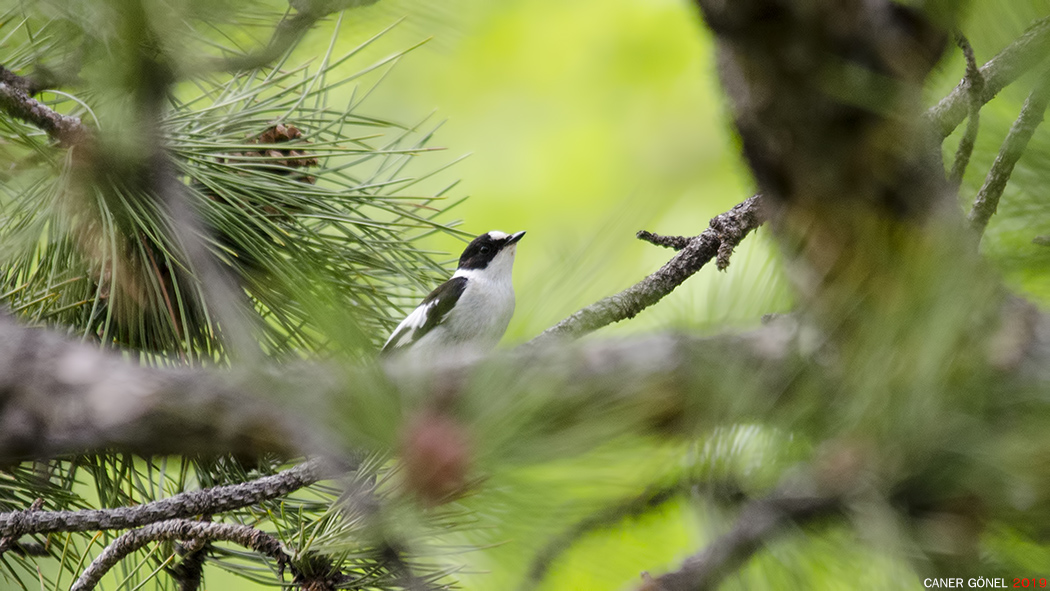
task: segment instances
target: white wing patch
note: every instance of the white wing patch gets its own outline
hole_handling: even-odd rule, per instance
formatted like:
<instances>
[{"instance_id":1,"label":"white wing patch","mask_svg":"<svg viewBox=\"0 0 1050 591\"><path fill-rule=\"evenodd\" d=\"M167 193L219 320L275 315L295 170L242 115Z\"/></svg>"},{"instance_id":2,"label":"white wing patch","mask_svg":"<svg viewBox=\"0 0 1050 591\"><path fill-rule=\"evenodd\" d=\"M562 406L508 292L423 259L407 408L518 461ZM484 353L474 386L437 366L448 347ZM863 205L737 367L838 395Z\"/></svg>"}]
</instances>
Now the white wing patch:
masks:
<instances>
[{"instance_id":1,"label":"white wing patch","mask_svg":"<svg viewBox=\"0 0 1050 591\"><path fill-rule=\"evenodd\" d=\"M389 339L384 345L384 350L402 347L415 341L417 337L416 334L426 323L430 309L436 305L437 301L430 301L416 307L396 328Z\"/></svg>"}]
</instances>

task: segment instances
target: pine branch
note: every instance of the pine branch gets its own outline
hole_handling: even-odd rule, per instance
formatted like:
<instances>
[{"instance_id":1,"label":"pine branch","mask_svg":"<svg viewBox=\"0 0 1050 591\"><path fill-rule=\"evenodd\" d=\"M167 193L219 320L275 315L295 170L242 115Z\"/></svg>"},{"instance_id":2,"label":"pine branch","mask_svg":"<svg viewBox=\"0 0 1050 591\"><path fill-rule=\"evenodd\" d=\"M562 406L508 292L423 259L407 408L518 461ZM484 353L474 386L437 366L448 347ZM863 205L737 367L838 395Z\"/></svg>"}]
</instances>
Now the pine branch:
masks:
<instances>
[{"instance_id":1,"label":"pine branch","mask_svg":"<svg viewBox=\"0 0 1050 591\"><path fill-rule=\"evenodd\" d=\"M982 105L992 100L1001 90L1044 61L1050 53L1050 16L1032 24L1023 35L1001 51L980 68L980 76L985 81L980 95L980 101ZM926 112L926 117L941 139L947 137L969 114L970 93L968 81L964 78L953 91Z\"/></svg>"},{"instance_id":2,"label":"pine branch","mask_svg":"<svg viewBox=\"0 0 1050 591\"><path fill-rule=\"evenodd\" d=\"M775 535L783 530L790 523L802 523L841 510L841 501L835 497L812 496L793 496L780 493L766 498L753 501L745 506L732 529L709 545L706 549L686 560L678 570L655 578L647 578L640 591L701 591L716 588L726 575L735 571L743 565Z\"/></svg>"},{"instance_id":3,"label":"pine branch","mask_svg":"<svg viewBox=\"0 0 1050 591\"><path fill-rule=\"evenodd\" d=\"M214 233L204 224L200 214L191 206L187 188L177 177L172 159L160 140L160 120L153 121L157 134L149 177L154 185L147 188L147 194L154 194L167 210L172 236L183 248L187 264L199 274L201 290L217 325L222 327L223 343L233 356L250 363L262 363L263 354L255 337L256 318L251 311L251 305L233 273L221 265L216 254L208 249L206 241L215 239Z\"/></svg>"},{"instance_id":4,"label":"pine branch","mask_svg":"<svg viewBox=\"0 0 1050 591\"><path fill-rule=\"evenodd\" d=\"M332 346L332 319L339 323L339 346L364 354L373 350L375 339L391 327L389 313L406 299L406 289L431 283L442 269L429 252L412 243L431 232L456 232L435 219L443 204L418 208L439 195L403 197L404 188L437 172L426 170L415 180L399 172L408 161L429 150L431 135L421 128L361 115L356 101L345 110L328 107L328 89L370 71L390 66L406 52L400 52L338 82L328 78L349 58L382 37L380 32L344 56L326 55L318 67L282 67L257 77L206 76L198 79L202 96L189 102L170 101L172 80L195 72L171 67L181 59L147 32L139 31L124 42L128 58L112 65L132 71L128 117L107 130L121 129L118 142L94 142L102 134L92 128L88 148L74 153L68 204L85 212L71 220L45 204L61 177L40 171L49 181L18 187L7 217L46 234L39 249L31 238L10 243L5 262L9 301L19 315L102 338L106 345L143 351L146 362L163 363L170 357L206 363L259 360L264 354L302 353ZM315 0L319 11L363 4L355 0ZM109 144L138 146L134 154L108 150ZM327 158L352 157L348 165L324 166ZM345 312L334 316L316 312L319 307ZM11 83L23 87L26 82L12 74ZM297 167L316 166L315 176ZM121 14L123 20L135 21L135 15ZM374 224L375 211L385 222ZM277 127L295 134L274 133Z\"/></svg>"},{"instance_id":5,"label":"pine branch","mask_svg":"<svg viewBox=\"0 0 1050 591\"><path fill-rule=\"evenodd\" d=\"M252 527L239 524L204 522L181 519L174 519L151 524L140 529L130 531L120 536L100 553L85 570L72 586L70 591L89 591L95 587L106 573L128 555L155 541L196 540L231 542L243 546L272 559L282 568L289 563L289 557L284 551L279 540L273 536Z\"/></svg>"},{"instance_id":6,"label":"pine branch","mask_svg":"<svg viewBox=\"0 0 1050 591\"><path fill-rule=\"evenodd\" d=\"M1018 117L1015 121L1003 143L997 156L988 172L984 183L978 193L968 217L969 222L979 241L991 217L996 212L999 201L1017 162L1022 155L1036 129L1043 120L1045 112L1050 101L1050 69L1046 69L1027 98Z\"/></svg>"},{"instance_id":7,"label":"pine branch","mask_svg":"<svg viewBox=\"0 0 1050 591\"><path fill-rule=\"evenodd\" d=\"M576 338L609 324L632 318L646 308L655 304L703 267L710 259L716 259L718 270L725 270L734 248L752 231L765 222L761 195L755 195L711 220L709 228L699 235L688 239L680 237L664 237L640 231L637 238L662 246L668 246L680 250L672 259L657 271L628 289L583 308L542 333L531 341L530 345L542 344L556 338Z\"/></svg>"},{"instance_id":8,"label":"pine branch","mask_svg":"<svg viewBox=\"0 0 1050 591\"><path fill-rule=\"evenodd\" d=\"M64 147L70 147L81 143L89 136L89 132L78 117L62 115L31 97L27 91L32 88L31 82L0 65L0 110L15 118L19 119L36 127L47 133L50 138Z\"/></svg>"},{"instance_id":9,"label":"pine branch","mask_svg":"<svg viewBox=\"0 0 1050 591\"><path fill-rule=\"evenodd\" d=\"M981 98L985 82L977 65L975 56L971 45L966 37L960 34L957 37L957 43L963 52L967 63L965 82L969 92L969 103L968 122L964 135L959 144L953 162L949 178L957 188L961 183L973 151L979 127L980 110L983 104Z\"/></svg>"},{"instance_id":10,"label":"pine branch","mask_svg":"<svg viewBox=\"0 0 1050 591\"><path fill-rule=\"evenodd\" d=\"M185 492L163 499L130 507L75 511L20 511L0 514L0 535L16 539L22 535L60 532L76 532L132 528L166 520L227 512L279 497L308 486L332 474L333 470L317 458L279 473L243 483Z\"/></svg>"}]
</instances>

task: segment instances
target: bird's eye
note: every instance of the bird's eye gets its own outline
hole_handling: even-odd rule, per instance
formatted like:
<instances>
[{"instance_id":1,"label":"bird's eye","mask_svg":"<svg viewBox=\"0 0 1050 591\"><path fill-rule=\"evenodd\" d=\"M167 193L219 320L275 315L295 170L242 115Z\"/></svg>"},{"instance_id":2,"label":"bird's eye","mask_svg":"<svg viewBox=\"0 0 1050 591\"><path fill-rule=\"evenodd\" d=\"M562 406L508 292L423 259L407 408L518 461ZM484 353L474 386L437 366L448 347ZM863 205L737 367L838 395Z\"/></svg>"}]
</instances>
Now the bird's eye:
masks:
<instances>
[{"instance_id":1,"label":"bird's eye","mask_svg":"<svg viewBox=\"0 0 1050 591\"><path fill-rule=\"evenodd\" d=\"M482 246L480 249L480 253L483 254L487 254L491 252L491 248L488 246Z\"/></svg>"}]
</instances>

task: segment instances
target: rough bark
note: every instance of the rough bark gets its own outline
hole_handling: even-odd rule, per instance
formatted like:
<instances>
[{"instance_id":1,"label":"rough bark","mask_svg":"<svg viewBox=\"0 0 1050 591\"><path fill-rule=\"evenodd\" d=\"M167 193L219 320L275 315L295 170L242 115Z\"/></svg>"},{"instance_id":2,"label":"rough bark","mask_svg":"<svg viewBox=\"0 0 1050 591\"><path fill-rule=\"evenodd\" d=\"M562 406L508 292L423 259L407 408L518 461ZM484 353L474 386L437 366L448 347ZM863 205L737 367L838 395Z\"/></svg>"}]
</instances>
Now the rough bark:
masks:
<instances>
[{"instance_id":1,"label":"rough bark","mask_svg":"<svg viewBox=\"0 0 1050 591\"><path fill-rule=\"evenodd\" d=\"M39 508L0 514L0 535L16 539L22 535L58 532L76 532L133 528L164 520L192 517L205 514L222 513L280 497L318 481L326 474L331 475L320 460L312 460L277 474L238 484L184 492L170 497L139 505L107 509L72 511L39 511Z\"/></svg>"}]
</instances>

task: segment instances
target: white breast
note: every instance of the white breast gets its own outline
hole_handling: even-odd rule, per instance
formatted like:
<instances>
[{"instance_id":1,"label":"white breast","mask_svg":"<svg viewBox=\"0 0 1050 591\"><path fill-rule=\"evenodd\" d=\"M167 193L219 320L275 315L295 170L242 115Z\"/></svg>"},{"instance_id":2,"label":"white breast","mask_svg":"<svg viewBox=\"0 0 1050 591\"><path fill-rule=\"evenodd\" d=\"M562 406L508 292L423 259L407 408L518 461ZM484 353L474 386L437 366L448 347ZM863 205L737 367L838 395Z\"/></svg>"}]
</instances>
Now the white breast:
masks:
<instances>
[{"instance_id":1,"label":"white breast","mask_svg":"<svg viewBox=\"0 0 1050 591\"><path fill-rule=\"evenodd\" d=\"M493 347L504 334L513 314L515 305L515 296L510 282L492 281L483 276L468 277L468 283L455 308L451 311L443 324L448 330L450 339L457 341L476 341L479 346Z\"/></svg>"},{"instance_id":2,"label":"white breast","mask_svg":"<svg viewBox=\"0 0 1050 591\"><path fill-rule=\"evenodd\" d=\"M468 281L465 289L455 306L440 325L428 333L412 346L413 350L445 348L461 346L487 350L495 346L503 336L514 313L515 297L512 281L512 269L515 252L513 246L498 255L484 270L458 270L453 277L466 277Z\"/></svg>"}]
</instances>

